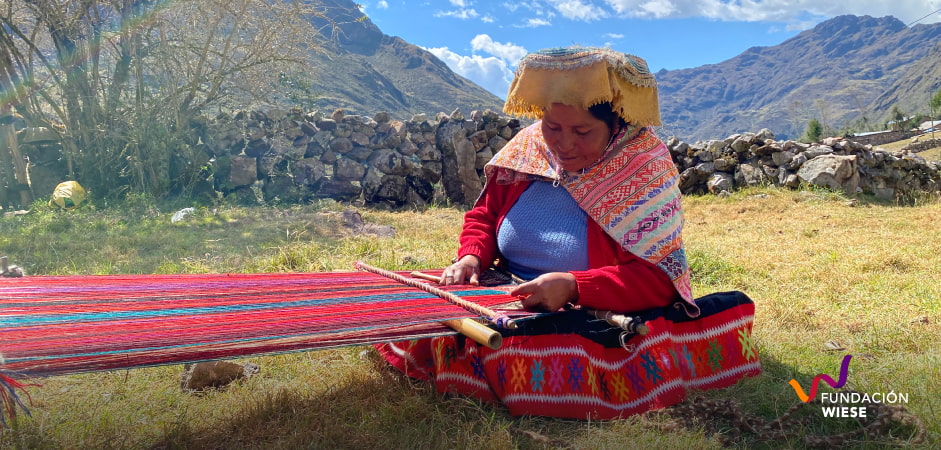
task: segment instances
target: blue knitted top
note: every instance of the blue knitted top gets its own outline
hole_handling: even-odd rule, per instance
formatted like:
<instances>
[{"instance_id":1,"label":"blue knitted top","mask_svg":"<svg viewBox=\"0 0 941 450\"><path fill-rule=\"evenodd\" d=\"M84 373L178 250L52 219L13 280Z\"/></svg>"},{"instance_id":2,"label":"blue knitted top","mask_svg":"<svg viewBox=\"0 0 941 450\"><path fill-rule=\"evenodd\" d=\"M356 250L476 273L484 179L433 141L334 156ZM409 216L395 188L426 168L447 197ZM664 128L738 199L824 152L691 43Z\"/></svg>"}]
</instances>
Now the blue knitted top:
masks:
<instances>
[{"instance_id":1,"label":"blue knitted top","mask_svg":"<svg viewBox=\"0 0 941 450\"><path fill-rule=\"evenodd\" d=\"M499 251L507 261L509 270L521 278L529 280L547 272L562 272L588 269L587 232L587 215L578 205L565 188L556 186L548 181L532 181L502 221L497 233L497 240Z\"/></svg>"}]
</instances>

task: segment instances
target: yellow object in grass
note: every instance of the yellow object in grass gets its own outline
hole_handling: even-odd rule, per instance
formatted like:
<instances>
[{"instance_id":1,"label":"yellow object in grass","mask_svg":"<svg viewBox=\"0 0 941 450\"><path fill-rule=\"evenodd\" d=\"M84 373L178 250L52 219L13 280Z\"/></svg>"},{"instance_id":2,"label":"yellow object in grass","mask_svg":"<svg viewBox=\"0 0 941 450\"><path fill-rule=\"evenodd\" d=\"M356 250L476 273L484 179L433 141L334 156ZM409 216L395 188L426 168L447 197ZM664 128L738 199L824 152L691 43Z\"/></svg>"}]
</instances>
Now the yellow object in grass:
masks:
<instances>
[{"instance_id":1,"label":"yellow object in grass","mask_svg":"<svg viewBox=\"0 0 941 450\"><path fill-rule=\"evenodd\" d=\"M64 209L72 209L77 207L85 201L87 194L83 187L76 181L66 181L57 185L49 202L49 206L58 206Z\"/></svg>"}]
</instances>

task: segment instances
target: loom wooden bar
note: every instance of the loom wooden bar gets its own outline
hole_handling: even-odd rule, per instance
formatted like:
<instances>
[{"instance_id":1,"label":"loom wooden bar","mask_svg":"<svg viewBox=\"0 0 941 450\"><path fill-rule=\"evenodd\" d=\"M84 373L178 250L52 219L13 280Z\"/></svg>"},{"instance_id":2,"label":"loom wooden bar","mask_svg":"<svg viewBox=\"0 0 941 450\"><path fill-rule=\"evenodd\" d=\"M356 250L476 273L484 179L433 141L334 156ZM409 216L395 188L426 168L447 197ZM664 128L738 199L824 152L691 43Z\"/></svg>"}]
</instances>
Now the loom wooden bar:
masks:
<instances>
[{"instance_id":1,"label":"loom wooden bar","mask_svg":"<svg viewBox=\"0 0 941 450\"><path fill-rule=\"evenodd\" d=\"M502 344L502 336L496 331L487 327L480 323L471 319L461 319L457 320L449 320L442 323L480 344L495 350L499 349ZM410 273L412 277L440 283L441 278L437 276L423 273L424 272L414 271Z\"/></svg>"},{"instance_id":2,"label":"loom wooden bar","mask_svg":"<svg viewBox=\"0 0 941 450\"><path fill-rule=\"evenodd\" d=\"M494 311L484 306L463 299L451 293L413 278L409 278L395 272L372 266L361 261L357 261L353 266L358 270L365 271L380 275L410 286L438 296L471 312L480 315L501 328L516 329L517 325L510 317L505 314Z\"/></svg>"},{"instance_id":3,"label":"loom wooden bar","mask_svg":"<svg viewBox=\"0 0 941 450\"><path fill-rule=\"evenodd\" d=\"M480 344L495 350L499 349L502 344L502 336L496 331L472 319L464 318L466 319L457 319L445 321L443 323L456 331Z\"/></svg>"},{"instance_id":4,"label":"loom wooden bar","mask_svg":"<svg viewBox=\"0 0 941 450\"><path fill-rule=\"evenodd\" d=\"M426 280L435 282L440 284L441 278L437 276L428 274L418 271L414 271L409 274L413 277Z\"/></svg>"}]
</instances>

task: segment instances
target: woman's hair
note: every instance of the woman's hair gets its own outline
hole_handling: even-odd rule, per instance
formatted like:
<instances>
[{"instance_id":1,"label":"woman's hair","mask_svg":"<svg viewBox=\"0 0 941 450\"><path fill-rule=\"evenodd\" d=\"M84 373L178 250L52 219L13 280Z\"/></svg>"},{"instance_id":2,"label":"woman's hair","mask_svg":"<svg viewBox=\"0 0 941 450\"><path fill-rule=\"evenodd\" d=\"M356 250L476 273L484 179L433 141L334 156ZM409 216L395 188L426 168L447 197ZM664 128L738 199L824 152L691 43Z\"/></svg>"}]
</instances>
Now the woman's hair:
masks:
<instances>
[{"instance_id":1,"label":"woman's hair","mask_svg":"<svg viewBox=\"0 0 941 450\"><path fill-rule=\"evenodd\" d=\"M613 106L611 102L604 102L593 105L588 108L593 117L606 123L611 131L612 132L616 131L627 123L613 110Z\"/></svg>"}]
</instances>

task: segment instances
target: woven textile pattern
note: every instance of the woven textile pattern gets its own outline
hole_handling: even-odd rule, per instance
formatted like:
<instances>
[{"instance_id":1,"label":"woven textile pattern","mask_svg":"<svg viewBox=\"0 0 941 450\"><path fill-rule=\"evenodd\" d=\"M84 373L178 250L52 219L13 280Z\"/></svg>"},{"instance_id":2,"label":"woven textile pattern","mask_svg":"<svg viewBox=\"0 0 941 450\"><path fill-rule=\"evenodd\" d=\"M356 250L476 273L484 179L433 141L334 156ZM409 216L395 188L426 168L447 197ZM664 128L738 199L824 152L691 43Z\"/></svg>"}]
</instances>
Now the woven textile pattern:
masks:
<instances>
[{"instance_id":1,"label":"woven textile pattern","mask_svg":"<svg viewBox=\"0 0 941 450\"><path fill-rule=\"evenodd\" d=\"M441 321L475 316L463 309L433 295L374 274L363 272L333 272L329 273L57 276L0 279L0 371L22 375L43 376L180 363L262 354L271 354L453 334ZM514 301L502 290L453 285L443 289L488 308ZM505 311L516 318L533 315L518 311Z\"/></svg>"},{"instance_id":2,"label":"woven textile pattern","mask_svg":"<svg viewBox=\"0 0 941 450\"><path fill-rule=\"evenodd\" d=\"M433 379L440 392L461 394L505 405L512 415L547 415L557 417L603 420L620 418L673 405L685 399L691 390L707 390L731 386L743 378L760 374L761 368L757 346L752 335L755 305L747 297L723 295L703 299L703 315L693 320L670 308L641 315L650 331L646 336L633 335L621 346L606 346L584 336L575 334L550 334L506 337L500 350L491 350L448 335L424 341L399 342L384 345L381 350L399 358L409 375L422 379Z\"/></svg>"}]
</instances>

